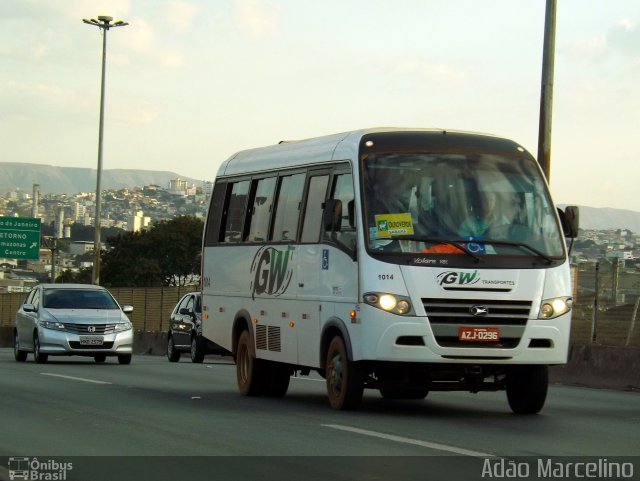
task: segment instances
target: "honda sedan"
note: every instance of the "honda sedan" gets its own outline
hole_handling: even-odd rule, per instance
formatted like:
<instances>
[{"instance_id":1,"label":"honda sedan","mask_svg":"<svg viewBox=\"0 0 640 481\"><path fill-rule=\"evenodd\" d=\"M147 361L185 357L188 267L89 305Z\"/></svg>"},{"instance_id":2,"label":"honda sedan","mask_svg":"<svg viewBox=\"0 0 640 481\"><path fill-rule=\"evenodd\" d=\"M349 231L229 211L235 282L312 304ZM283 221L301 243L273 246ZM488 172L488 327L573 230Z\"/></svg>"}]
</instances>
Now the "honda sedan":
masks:
<instances>
[{"instance_id":1,"label":"honda sedan","mask_svg":"<svg viewBox=\"0 0 640 481\"><path fill-rule=\"evenodd\" d=\"M99 286L80 284L40 284L30 292L16 314L14 334L14 353L16 361L22 362L26 360L28 353L33 352L35 363L46 363L49 356L63 356L76 355L93 357L96 362L101 363L105 361L107 356L117 356L119 364L130 364L132 356L133 336L132 325L126 314L134 311L132 306L120 306L107 289Z\"/></svg>"}]
</instances>

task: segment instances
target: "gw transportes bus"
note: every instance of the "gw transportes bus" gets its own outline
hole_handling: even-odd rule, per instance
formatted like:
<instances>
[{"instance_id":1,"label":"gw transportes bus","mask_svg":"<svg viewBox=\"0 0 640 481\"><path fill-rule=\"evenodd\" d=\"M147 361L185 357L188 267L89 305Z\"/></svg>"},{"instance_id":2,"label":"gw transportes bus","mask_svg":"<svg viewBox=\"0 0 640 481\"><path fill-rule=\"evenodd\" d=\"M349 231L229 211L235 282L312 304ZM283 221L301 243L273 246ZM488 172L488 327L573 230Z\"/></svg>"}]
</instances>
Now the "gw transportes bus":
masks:
<instances>
[{"instance_id":1,"label":"gw transportes bus","mask_svg":"<svg viewBox=\"0 0 640 481\"><path fill-rule=\"evenodd\" d=\"M353 409L361 403L364 388L376 389L386 399L422 399L431 391L465 390L471 392L505 390L511 409L517 413L536 413L544 406L548 382L547 366L566 363L569 342L572 290L564 236L576 237L578 208L554 209L542 171L532 156L515 142L490 135L442 130L368 129L242 151L229 158L219 167L205 227L202 264L203 334L235 355L239 391L246 396L285 396L292 373L309 374L313 369L325 378L329 403L334 409Z\"/></svg>"}]
</instances>

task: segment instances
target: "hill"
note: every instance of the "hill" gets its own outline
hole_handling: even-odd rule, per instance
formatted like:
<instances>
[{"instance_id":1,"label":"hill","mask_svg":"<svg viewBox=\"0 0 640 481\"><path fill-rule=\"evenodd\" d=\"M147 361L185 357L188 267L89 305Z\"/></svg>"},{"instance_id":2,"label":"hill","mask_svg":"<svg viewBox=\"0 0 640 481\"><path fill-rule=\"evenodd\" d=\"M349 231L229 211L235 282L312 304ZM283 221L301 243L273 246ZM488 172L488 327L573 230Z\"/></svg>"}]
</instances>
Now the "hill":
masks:
<instances>
[{"instance_id":1,"label":"hill","mask_svg":"<svg viewBox=\"0 0 640 481\"><path fill-rule=\"evenodd\" d=\"M0 162L0 194L4 195L8 191L19 189L31 193L34 184L40 184L40 191L44 194L74 194L80 192L94 192L96 188L96 169L87 168L59 167L48 165L5 162ZM198 186L202 186L202 179L194 179L181 176L175 172L126 169L104 169L102 175L101 187L106 190L111 189L129 188L154 184L167 189L170 180L180 178Z\"/></svg>"}]
</instances>

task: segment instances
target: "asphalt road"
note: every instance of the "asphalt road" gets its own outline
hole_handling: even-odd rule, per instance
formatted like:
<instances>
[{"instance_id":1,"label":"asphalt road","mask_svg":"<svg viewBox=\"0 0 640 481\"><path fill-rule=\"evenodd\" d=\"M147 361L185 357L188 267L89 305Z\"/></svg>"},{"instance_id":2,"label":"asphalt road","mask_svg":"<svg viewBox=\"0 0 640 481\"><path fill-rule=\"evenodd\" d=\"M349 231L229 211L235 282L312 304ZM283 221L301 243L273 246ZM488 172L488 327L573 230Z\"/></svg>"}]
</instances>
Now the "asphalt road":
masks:
<instances>
[{"instance_id":1,"label":"asphalt road","mask_svg":"<svg viewBox=\"0 0 640 481\"><path fill-rule=\"evenodd\" d=\"M193 480L216 468L219 475L202 479L231 479L288 479L278 469L300 474L297 479L388 479L393 471L393 479L425 479L425 468L433 474L427 479L479 479L487 459L529 460L559 456L601 459L640 455L640 393L607 391L558 386L552 386L544 410L536 416L518 416L511 413L504 393L430 393L425 401L384 401L376 391L366 391L362 407L356 412L335 412L327 406L324 381L317 376L292 378L287 397L280 399L241 397L235 384L235 367L229 358L207 357L204 364L193 364L185 358L181 363L169 363L165 357L135 356L131 365L121 366L114 359L98 365L90 358L50 358L49 364L35 365L30 354L27 363L15 363L11 349L0 349L0 479L7 474L1 457L37 457L41 460L71 457L81 465L65 479L78 479L86 465L99 466L103 478L93 471L91 479L117 479L106 473L105 465L127 466L127 473L138 473L135 479L174 479L173 469ZM210 466L213 456L230 457L215 466ZM636 456L634 478L638 479L640 464ZM144 478L151 471L157 472L154 477ZM241 469L250 469L243 478Z\"/></svg>"}]
</instances>

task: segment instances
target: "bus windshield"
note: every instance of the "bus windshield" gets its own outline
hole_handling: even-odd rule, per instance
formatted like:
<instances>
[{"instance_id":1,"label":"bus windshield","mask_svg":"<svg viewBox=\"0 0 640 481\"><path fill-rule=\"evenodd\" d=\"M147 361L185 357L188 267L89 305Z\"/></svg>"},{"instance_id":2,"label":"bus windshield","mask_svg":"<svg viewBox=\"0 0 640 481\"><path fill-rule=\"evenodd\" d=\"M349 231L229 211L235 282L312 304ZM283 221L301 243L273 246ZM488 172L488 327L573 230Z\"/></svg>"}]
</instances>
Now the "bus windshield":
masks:
<instances>
[{"instance_id":1,"label":"bus windshield","mask_svg":"<svg viewBox=\"0 0 640 481\"><path fill-rule=\"evenodd\" d=\"M373 251L437 254L532 256L538 256L548 260L564 256L563 238L544 182L534 160L527 158L515 158L488 154L406 153L392 154L368 154L363 160L364 192L364 210L367 220L368 248Z\"/></svg>"}]
</instances>

